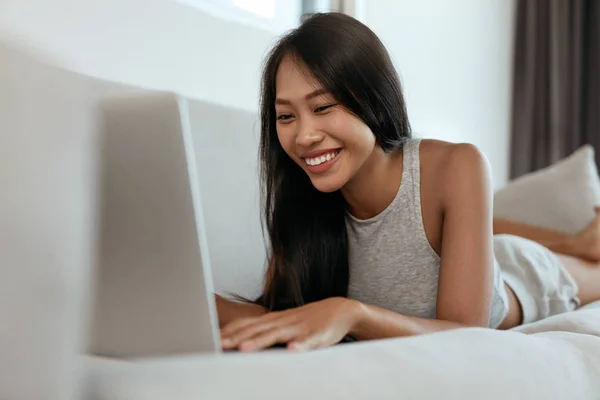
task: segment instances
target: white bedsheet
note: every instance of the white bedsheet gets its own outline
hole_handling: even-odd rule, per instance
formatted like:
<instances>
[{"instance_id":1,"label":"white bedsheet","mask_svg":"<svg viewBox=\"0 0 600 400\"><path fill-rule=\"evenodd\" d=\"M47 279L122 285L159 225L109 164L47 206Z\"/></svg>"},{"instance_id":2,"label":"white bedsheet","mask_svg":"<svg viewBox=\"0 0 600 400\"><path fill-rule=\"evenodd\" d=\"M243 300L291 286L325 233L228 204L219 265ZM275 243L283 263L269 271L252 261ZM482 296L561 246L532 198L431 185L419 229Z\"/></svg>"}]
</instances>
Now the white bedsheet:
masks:
<instances>
[{"instance_id":1,"label":"white bedsheet","mask_svg":"<svg viewBox=\"0 0 600 400\"><path fill-rule=\"evenodd\" d=\"M553 400L600 399L600 303L574 312L560 315L507 332L471 328L414 337L347 344L323 350L305 353L269 352L250 354L230 353L218 356L195 356L148 360L131 363L87 358L88 378L88 400L169 400L242 399L442 399L479 400L534 399Z\"/></svg>"}]
</instances>

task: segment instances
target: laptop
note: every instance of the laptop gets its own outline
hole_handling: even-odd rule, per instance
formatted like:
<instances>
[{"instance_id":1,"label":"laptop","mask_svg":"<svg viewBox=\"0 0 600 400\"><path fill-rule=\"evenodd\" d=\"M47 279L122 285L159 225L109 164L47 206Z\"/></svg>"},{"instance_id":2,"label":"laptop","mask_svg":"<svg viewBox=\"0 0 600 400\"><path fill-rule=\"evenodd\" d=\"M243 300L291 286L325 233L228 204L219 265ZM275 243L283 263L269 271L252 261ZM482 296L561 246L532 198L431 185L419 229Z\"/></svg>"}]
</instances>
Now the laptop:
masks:
<instances>
[{"instance_id":1,"label":"laptop","mask_svg":"<svg viewBox=\"0 0 600 400\"><path fill-rule=\"evenodd\" d=\"M145 93L103 100L99 108L101 121L99 209L98 222L99 227L98 260L96 270L89 353L101 357L134 358L196 353L219 353L221 348L206 232L187 102L185 98L169 93Z\"/></svg>"}]
</instances>

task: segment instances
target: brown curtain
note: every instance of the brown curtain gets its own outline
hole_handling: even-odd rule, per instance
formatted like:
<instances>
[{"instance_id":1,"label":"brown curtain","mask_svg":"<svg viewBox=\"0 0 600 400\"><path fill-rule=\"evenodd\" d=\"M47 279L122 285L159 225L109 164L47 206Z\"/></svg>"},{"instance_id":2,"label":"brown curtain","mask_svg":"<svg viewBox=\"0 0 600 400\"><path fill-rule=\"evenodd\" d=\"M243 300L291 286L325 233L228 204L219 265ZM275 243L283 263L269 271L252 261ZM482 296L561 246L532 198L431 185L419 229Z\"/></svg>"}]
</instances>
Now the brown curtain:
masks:
<instances>
[{"instance_id":1,"label":"brown curtain","mask_svg":"<svg viewBox=\"0 0 600 400\"><path fill-rule=\"evenodd\" d=\"M596 150L596 161L600 161L600 0L517 0L516 21L511 152L511 169L510 174L512 178L546 166L568 155L583 144L592 144Z\"/></svg>"}]
</instances>

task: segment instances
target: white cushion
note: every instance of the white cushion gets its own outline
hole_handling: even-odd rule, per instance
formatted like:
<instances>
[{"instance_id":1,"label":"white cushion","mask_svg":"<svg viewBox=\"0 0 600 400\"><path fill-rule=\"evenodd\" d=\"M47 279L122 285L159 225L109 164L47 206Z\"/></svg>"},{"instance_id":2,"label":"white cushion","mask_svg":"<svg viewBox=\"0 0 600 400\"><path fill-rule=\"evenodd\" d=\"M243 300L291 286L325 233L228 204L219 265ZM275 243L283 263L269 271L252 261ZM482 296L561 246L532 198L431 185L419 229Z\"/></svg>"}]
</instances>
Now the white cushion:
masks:
<instances>
[{"instance_id":1,"label":"white cushion","mask_svg":"<svg viewBox=\"0 0 600 400\"><path fill-rule=\"evenodd\" d=\"M189 115L196 155L199 182L201 191L215 291L226 296L231 293L251 298L258 296L262 286L266 264L265 242L260 218L261 212L258 155L260 133L257 113L253 112L191 99L189 103ZM236 251L232 251L233 243Z\"/></svg>"},{"instance_id":2,"label":"white cushion","mask_svg":"<svg viewBox=\"0 0 600 400\"><path fill-rule=\"evenodd\" d=\"M503 188L496 192L494 200L494 217L573 234L582 230L594 217L594 207L600 204L600 182L594 156L594 148L589 145L584 145L568 157L547 167L522 176L510 182Z\"/></svg>"}]
</instances>

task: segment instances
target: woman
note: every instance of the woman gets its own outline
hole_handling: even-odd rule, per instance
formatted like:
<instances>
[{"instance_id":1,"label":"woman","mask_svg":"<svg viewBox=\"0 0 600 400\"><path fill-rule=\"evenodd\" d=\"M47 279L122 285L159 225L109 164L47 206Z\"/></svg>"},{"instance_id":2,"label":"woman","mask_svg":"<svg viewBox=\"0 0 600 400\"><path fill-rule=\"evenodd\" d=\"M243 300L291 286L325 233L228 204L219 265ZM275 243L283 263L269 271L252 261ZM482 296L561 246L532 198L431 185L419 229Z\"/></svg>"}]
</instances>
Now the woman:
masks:
<instances>
[{"instance_id":1,"label":"woman","mask_svg":"<svg viewBox=\"0 0 600 400\"><path fill-rule=\"evenodd\" d=\"M271 246L265 285L261 296L255 302L235 302L216 296L224 348L250 351L285 343L289 349L310 349L332 345L348 337L360 340L405 336L465 327L487 327L505 329L571 309L600 297L600 270L579 258L557 255L534 241L545 242L553 251L600 259L599 219L583 234L573 238L504 221L493 224L489 165L481 152L472 145L412 138L400 82L385 48L373 32L356 20L342 14L316 14L279 41L266 60L262 82L260 151L266 222ZM494 232L514 234L493 237Z\"/></svg>"}]
</instances>

